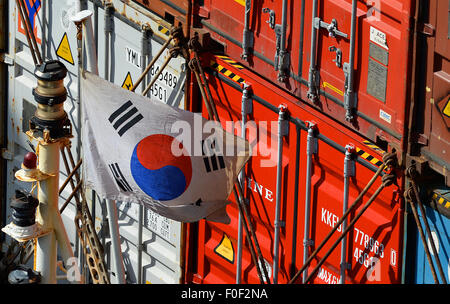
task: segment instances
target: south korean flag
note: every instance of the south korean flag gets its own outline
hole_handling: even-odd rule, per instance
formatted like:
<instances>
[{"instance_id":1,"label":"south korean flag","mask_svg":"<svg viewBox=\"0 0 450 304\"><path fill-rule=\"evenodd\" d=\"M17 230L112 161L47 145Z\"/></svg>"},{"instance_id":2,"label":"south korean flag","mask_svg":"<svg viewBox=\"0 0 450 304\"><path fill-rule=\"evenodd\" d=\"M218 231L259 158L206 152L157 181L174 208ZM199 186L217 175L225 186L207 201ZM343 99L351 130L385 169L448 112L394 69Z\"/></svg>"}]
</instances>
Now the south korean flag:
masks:
<instances>
[{"instance_id":1,"label":"south korean flag","mask_svg":"<svg viewBox=\"0 0 450 304\"><path fill-rule=\"evenodd\" d=\"M201 115L175 108L123 89L88 72L83 72L81 81L83 118L82 133L83 157L83 170L85 185L95 190L102 198L144 204L158 214L177 221L186 222L194 222L203 219L226 223L230 221L225 209L238 174L250 157L250 147L248 142L242 138L224 131L219 124L204 119Z\"/></svg>"}]
</instances>

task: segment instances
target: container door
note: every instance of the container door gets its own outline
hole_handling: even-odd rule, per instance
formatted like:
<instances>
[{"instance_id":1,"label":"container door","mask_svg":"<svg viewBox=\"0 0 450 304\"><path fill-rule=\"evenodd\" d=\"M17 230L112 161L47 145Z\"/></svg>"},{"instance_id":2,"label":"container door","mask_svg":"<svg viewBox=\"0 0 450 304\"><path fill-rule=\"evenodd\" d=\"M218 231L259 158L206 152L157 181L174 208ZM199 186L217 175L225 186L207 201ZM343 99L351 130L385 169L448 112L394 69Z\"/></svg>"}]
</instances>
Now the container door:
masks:
<instances>
[{"instance_id":1,"label":"container door","mask_svg":"<svg viewBox=\"0 0 450 304\"><path fill-rule=\"evenodd\" d=\"M418 117L424 116L424 137L428 146L423 148L422 151L425 156L430 162L431 167L441 174L446 178L447 185L450 186L450 176L448 172L450 165L450 76L450 20L448 12L450 8L450 1L429 1L429 15L425 22L426 26L421 36L426 38L427 50L426 79L425 96L423 100L424 111L418 113Z\"/></svg>"},{"instance_id":2,"label":"container door","mask_svg":"<svg viewBox=\"0 0 450 304\"><path fill-rule=\"evenodd\" d=\"M307 1L306 12L313 12L313 4L317 3L317 15L306 14L306 24L314 25L305 37L305 48L311 51L305 53L306 59L303 69L304 75L309 75L308 80L310 88L308 98L314 97L319 99L318 106L325 112L374 141L378 138L394 145L398 149L402 147L393 143L401 141L405 124L405 110L409 105L406 99L406 88L410 86L407 81L410 33L408 29L411 12L411 1L386 1L382 0L362 2L356 0L357 6L354 12L352 5L355 1L340 0L338 1ZM351 57L352 35L351 31L352 21L355 27L354 44L354 55ZM312 55L316 54L316 61ZM348 120L352 116L354 120Z\"/></svg>"},{"instance_id":3,"label":"container door","mask_svg":"<svg viewBox=\"0 0 450 304\"><path fill-rule=\"evenodd\" d=\"M251 85L250 106L245 107L248 111L248 139L253 145L253 154L245 170L244 190L251 216L251 221L260 245L263 258L272 282L276 263L275 251L275 226L280 224L278 283L287 283L303 264L303 252L311 254L343 215L344 159L345 146L351 144L355 146L354 174L349 183L349 207L381 164L382 150L354 133L344 130L335 122L311 108L297 104L295 99L243 67L239 67L222 56L211 58L205 58L204 63L210 64L212 71L209 75L209 84L224 128L240 135L242 84ZM367 211L362 216L347 236L347 245L344 251L344 260L349 265L344 282L349 283L390 283L399 282L402 231L399 187L391 186L384 189ZM238 251L238 211L233 194L229 199L234 202L226 207L231 219L229 226L201 220L197 227L189 232L193 241L189 243L192 262L188 258L187 279L197 283L234 283L236 279ZM341 267L341 250L336 248L311 280L316 283L339 283ZM242 247L242 283L260 283L248 246L245 240ZM278 163L279 111L276 105L285 105L289 114L287 120L289 131L283 130L282 158ZM315 266L343 230L340 226L337 232L312 263L309 271ZM317 126L317 138L308 146L308 122ZM309 149L316 150L311 159L311 176L307 175L307 153ZM378 180L362 201L366 202L380 184ZM277 200L280 205L280 218L276 217ZM310 204L307 209L306 198L309 190ZM277 178L281 178L281 187L277 189ZM359 212L355 210L350 216L348 222ZM307 191L306 180L310 180L310 186ZM281 175L277 176L278 166L281 170ZM305 227L306 218L310 224Z\"/></svg>"}]
</instances>

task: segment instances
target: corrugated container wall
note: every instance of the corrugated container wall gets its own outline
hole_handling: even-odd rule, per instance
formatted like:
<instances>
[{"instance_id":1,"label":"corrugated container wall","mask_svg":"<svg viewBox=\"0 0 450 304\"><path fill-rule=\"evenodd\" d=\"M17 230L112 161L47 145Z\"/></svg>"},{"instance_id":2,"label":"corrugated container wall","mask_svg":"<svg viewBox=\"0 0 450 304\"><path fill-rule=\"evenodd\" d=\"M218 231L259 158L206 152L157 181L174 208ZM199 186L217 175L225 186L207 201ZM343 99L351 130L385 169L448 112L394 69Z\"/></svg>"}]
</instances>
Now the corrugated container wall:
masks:
<instances>
[{"instance_id":1,"label":"corrugated container wall","mask_svg":"<svg viewBox=\"0 0 450 304\"><path fill-rule=\"evenodd\" d=\"M423 227L425 216L430 226L431 236L427 234L426 241L434 265L434 269L438 269L437 260L439 260L446 280L450 281L450 241L448 236L448 232L450 228L450 190L447 186L440 189L435 189L429 196L430 200L425 208L425 214L420 214L420 222ZM411 271L415 271L409 277L409 283L420 284L431 284L435 283L432 273L431 268L426 255L425 250L418 231L415 231L415 239L411 241L410 247L408 248L409 254L412 260ZM431 237L435 245L437 255L434 254L431 243ZM442 277L438 274L438 280L440 284L444 283ZM446 211L438 210L441 208L446 208Z\"/></svg>"},{"instance_id":2,"label":"corrugated container wall","mask_svg":"<svg viewBox=\"0 0 450 304\"><path fill-rule=\"evenodd\" d=\"M413 1L352 1L348 0L328 1L294 1L290 0L278 1L229 1L209 0L200 5L202 14L201 24L211 32L211 36L223 44L225 53L234 59L239 61L278 86L307 102L313 104L317 109L342 123L345 127L366 137L382 146L389 144L399 150L403 149L405 126L409 105L407 94L409 89L410 45L411 40L410 21L413 15Z\"/></svg>"},{"instance_id":3,"label":"corrugated container wall","mask_svg":"<svg viewBox=\"0 0 450 304\"><path fill-rule=\"evenodd\" d=\"M159 50L167 38L171 24L142 8L132 4L128 6L121 1L110 1L105 4L100 1L81 1L81 9L91 9L100 76L126 89L130 89L151 59ZM181 223L169 220L153 213L142 207L117 202L122 252L124 259L126 275L128 283L178 283L181 279L181 256L183 227ZM2 127L6 127L8 142L7 149L1 152L8 157L6 173L7 186L5 223L11 222L11 211L8 207L15 190L27 185L16 180L13 173L20 168L25 153L31 150L27 136L23 133L28 130L28 121L36 109L32 91L36 84L34 74L34 66L20 17L18 17L15 1L8 1L9 23L9 48L7 56L14 62L8 68L9 85L7 102L8 116ZM68 74L64 82L68 92L68 98L65 104L65 110L69 115L72 125L73 134L71 150L76 161L80 156L80 132L78 72L78 46L76 25L69 18L76 13L76 1L24 0L40 49L45 59L57 59L64 63L68 70ZM185 69L184 60L179 57L172 60L148 93L149 98L183 108L184 104L184 89ZM96 227L106 251L106 261L110 266L112 257L109 248L110 243L105 206L96 195L91 195L90 190L88 194ZM79 246L74 223L75 205L72 201L61 215L76 255L79 255ZM168 54L167 49L163 54L141 86L148 84ZM64 203L72 190L67 186L60 196L60 205ZM61 164L60 185L64 182L68 174ZM142 238L142 245L137 242L141 232ZM112 269L112 282L114 282L114 269ZM143 224L140 231L140 217ZM138 261L142 254L142 263ZM137 277L141 271L141 278Z\"/></svg>"},{"instance_id":4,"label":"corrugated container wall","mask_svg":"<svg viewBox=\"0 0 450 304\"><path fill-rule=\"evenodd\" d=\"M414 105L411 117L410 153L413 160L423 168L426 163L445 178L445 183L450 187L450 56L450 23L448 13L450 6L448 1L433 0L431 1L420 1L418 9L419 13L417 53L416 66L416 74L417 84L415 91Z\"/></svg>"},{"instance_id":5,"label":"corrugated container wall","mask_svg":"<svg viewBox=\"0 0 450 304\"><path fill-rule=\"evenodd\" d=\"M411 154L415 162L422 164L428 162L429 166L444 177L449 186L450 163L448 155L449 113L450 80L448 71L449 61L448 1L384 0L363 1L341 0L336 1L302 0L267 1L237 0L230 1L206 0L193 2L193 21L194 31L211 38L221 46L211 50L224 53L260 75L341 123L343 128L359 133L383 148L391 147ZM150 1L136 0L161 16L174 16L184 23L188 13L185 1L176 0Z\"/></svg>"},{"instance_id":6,"label":"corrugated container wall","mask_svg":"<svg viewBox=\"0 0 450 304\"><path fill-rule=\"evenodd\" d=\"M247 138L253 145L252 159L246 166L242 185L251 215L251 219L271 281L281 283L287 283L339 220L380 166L384 151L358 135L339 128L339 124L323 115L308 105L300 104L293 97L226 56L210 56L206 54L202 57L204 66L209 66L208 82L224 128L241 135L241 124L246 116L249 121ZM342 250L336 249L312 278L313 283L339 284L341 278L346 283L400 283L403 229L402 224L402 179L400 175L396 185L384 189L351 230ZM203 221L190 225L186 281L198 283L234 283L238 279L239 243L239 211L234 202L226 208L232 219L231 224L226 225ZM241 283L259 283L257 271L245 240L242 246ZM339 226L337 232L312 262L309 271L313 269L342 232L344 226ZM279 125L279 105L287 107L284 127ZM347 144L354 147L353 156L345 166L345 153ZM379 185L379 179L362 200L367 201ZM351 213L348 224L362 208L362 204ZM245 85L249 85L247 95L242 92ZM345 192L348 198L346 207ZM232 195L229 200L235 201Z\"/></svg>"}]
</instances>

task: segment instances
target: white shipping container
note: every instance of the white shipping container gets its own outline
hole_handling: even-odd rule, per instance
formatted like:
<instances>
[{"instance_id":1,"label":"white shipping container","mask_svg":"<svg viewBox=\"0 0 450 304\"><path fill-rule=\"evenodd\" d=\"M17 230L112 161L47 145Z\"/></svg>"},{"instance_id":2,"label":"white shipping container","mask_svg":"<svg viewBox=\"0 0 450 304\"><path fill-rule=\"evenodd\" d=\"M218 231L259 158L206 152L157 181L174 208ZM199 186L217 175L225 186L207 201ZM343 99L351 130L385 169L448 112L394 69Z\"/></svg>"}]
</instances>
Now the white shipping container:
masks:
<instances>
[{"instance_id":1,"label":"white shipping container","mask_svg":"<svg viewBox=\"0 0 450 304\"><path fill-rule=\"evenodd\" d=\"M69 18L77 13L77 4L81 4L81 9L87 9L93 12L92 21L98 57L99 76L127 89L131 88L146 66L168 38L168 34L171 24L155 15L132 3L126 4L119 0L110 1L46 0L23 0L34 5L35 10L29 13L43 58L61 60L69 70L64 83L68 92L68 97L64 105L71 121L73 134L71 150L77 162L81 148L80 135L78 64L78 53L77 28ZM135 204L127 204L116 202L118 208L119 230L127 283L179 283L182 275L182 223L169 220ZM20 168L25 154L31 149L27 141L28 120L33 116L36 106L32 92L37 83L34 73L34 65L14 0L9 0L7 8L9 13L9 44L8 55L14 62L8 68L8 86L7 119L4 123L7 130L8 152L11 156L7 163L7 202L13 197L15 189L22 188L31 189L29 184L15 180L14 173ZM182 108L184 104L185 60L180 56L171 61L148 93L149 98ZM106 210L103 202L88 191L87 196L91 206L96 228L105 249L106 260L111 272L111 281L116 282L111 253ZM76 256L80 254L74 222L76 211L73 199L61 215ZM135 92L142 92L169 54L167 49ZM72 191L69 184L60 195L60 207ZM60 163L60 186L67 176L62 157ZM5 223L11 222L9 204L7 203ZM139 266L142 272L142 280L138 280ZM140 211L142 215L142 223L139 220ZM141 233L142 245L138 242ZM142 262L138 263L140 254Z\"/></svg>"}]
</instances>

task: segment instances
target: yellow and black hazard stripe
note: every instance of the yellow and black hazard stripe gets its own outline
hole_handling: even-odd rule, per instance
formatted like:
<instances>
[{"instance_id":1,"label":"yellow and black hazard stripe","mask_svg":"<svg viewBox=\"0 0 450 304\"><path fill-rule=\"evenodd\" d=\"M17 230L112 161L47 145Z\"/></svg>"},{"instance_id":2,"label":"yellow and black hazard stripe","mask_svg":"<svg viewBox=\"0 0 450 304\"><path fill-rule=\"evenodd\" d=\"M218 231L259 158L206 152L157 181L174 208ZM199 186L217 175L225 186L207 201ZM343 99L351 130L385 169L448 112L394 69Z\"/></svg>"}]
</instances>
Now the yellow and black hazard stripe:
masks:
<instances>
[{"instance_id":1,"label":"yellow and black hazard stripe","mask_svg":"<svg viewBox=\"0 0 450 304\"><path fill-rule=\"evenodd\" d=\"M376 166L379 167L383 164L383 162L367 152L357 147L356 148L356 153L362 158L366 160Z\"/></svg>"},{"instance_id":2,"label":"yellow and black hazard stripe","mask_svg":"<svg viewBox=\"0 0 450 304\"><path fill-rule=\"evenodd\" d=\"M227 56L223 55L215 55L215 57L219 58L225 62L229 64L237 69L241 70L244 69L244 66L243 66L234 60Z\"/></svg>"},{"instance_id":3,"label":"yellow and black hazard stripe","mask_svg":"<svg viewBox=\"0 0 450 304\"><path fill-rule=\"evenodd\" d=\"M381 154L385 154L386 152L382 149L369 141L363 141L363 144L375 151Z\"/></svg>"},{"instance_id":4,"label":"yellow and black hazard stripe","mask_svg":"<svg viewBox=\"0 0 450 304\"><path fill-rule=\"evenodd\" d=\"M171 35L170 34L170 30L161 25L158 26L158 31L167 36Z\"/></svg>"},{"instance_id":5,"label":"yellow and black hazard stripe","mask_svg":"<svg viewBox=\"0 0 450 304\"><path fill-rule=\"evenodd\" d=\"M450 201L441 195L441 193L434 192L432 198L439 204L445 208L450 209Z\"/></svg>"},{"instance_id":6,"label":"yellow and black hazard stripe","mask_svg":"<svg viewBox=\"0 0 450 304\"><path fill-rule=\"evenodd\" d=\"M231 71L214 61L211 61L211 67L227 77L240 84L244 82L244 79L238 75L237 75Z\"/></svg>"}]
</instances>

